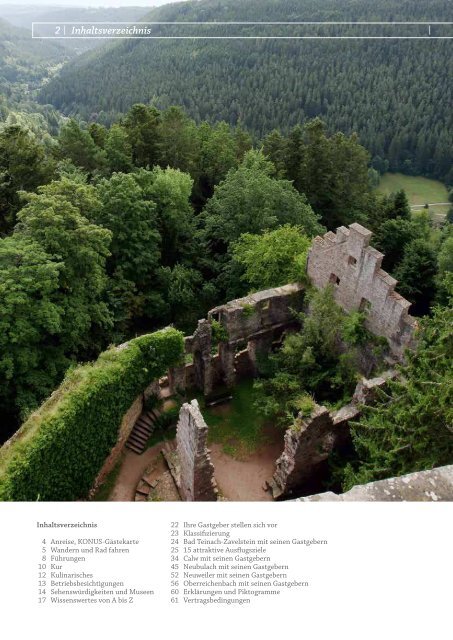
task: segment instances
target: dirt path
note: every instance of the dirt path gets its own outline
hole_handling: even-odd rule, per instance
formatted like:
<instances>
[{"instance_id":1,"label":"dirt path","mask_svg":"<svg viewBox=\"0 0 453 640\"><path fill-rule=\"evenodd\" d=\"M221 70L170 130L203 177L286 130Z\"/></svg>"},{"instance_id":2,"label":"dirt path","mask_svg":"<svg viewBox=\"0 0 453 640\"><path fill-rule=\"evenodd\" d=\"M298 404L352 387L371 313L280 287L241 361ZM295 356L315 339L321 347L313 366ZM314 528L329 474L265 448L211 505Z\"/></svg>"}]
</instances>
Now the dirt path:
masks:
<instances>
[{"instance_id":1,"label":"dirt path","mask_svg":"<svg viewBox=\"0 0 453 640\"><path fill-rule=\"evenodd\" d=\"M160 443L146 450L143 454L139 455L127 449L125 451L122 465L114 486L109 496L108 501L133 501L135 497L135 489L145 470L154 460L159 468L161 464L162 474L165 469L165 464L160 453L162 447L162 443Z\"/></svg>"},{"instance_id":2,"label":"dirt path","mask_svg":"<svg viewBox=\"0 0 453 640\"><path fill-rule=\"evenodd\" d=\"M425 208L426 205L428 205L428 207L445 206L449 206L451 204L448 202L439 202L437 203L433 203L419 204L411 205L409 206L413 209L418 208Z\"/></svg>"},{"instance_id":3,"label":"dirt path","mask_svg":"<svg viewBox=\"0 0 453 640\"><path fill-rule=\"evenodd\" d=\"M134 501L135 497L135 489L144 472L151 463L155 461L156 467L156 478L166 470L166 465L160 453L163 443L161 442L148 449L141 454L137 454L124 447L123 460L120 471L113 488L109 496L108 501ZM175 406L174 399L167 399L169 394L169 388L164 386L161 390L161 394L164 401L160 410L156 411L158 416L162 411Z\"/></svg>"},{"instance_id":4,"label":"dirt path","mask_svg":"<svg viewBox=\"0 0 453 640\"><path fill-rule=\"evenodd\" d=\"M210 444L211 457L215 470L215 475L220 492L226 498L231 501L272 501L271 495L263 489L264 482L272 477L275 467L275 462L282 452L283 448L283 433L275 429L268 429L266 444L262 445L257 451L243 460L238 460L224 453L221 444L214 443ZM145 470L152 463L156 464L152 475L157 478L165 472L166 466L160 452L164 443L160 442L139 455L125 449L123 461L118 477L108 499L110 501L133 501L135 497L135 489Z\"/></svg>"},{"instance_id":5,"label":"dirt path","mask_svg":"<svg viewBox=\"0 0 453 640\"><path fill-rule=\"evenodd\" d=\"M221 494L231 501L273 501L270 493L263 490L264 482L272 477L275 469L275 462L283 450L283 434L274 429L268 433L270 441L244 460L237 460L222 452L222 445L213 443L210 445L211 457L215 470L215 477Z\"/></svg>"}]
</instances>

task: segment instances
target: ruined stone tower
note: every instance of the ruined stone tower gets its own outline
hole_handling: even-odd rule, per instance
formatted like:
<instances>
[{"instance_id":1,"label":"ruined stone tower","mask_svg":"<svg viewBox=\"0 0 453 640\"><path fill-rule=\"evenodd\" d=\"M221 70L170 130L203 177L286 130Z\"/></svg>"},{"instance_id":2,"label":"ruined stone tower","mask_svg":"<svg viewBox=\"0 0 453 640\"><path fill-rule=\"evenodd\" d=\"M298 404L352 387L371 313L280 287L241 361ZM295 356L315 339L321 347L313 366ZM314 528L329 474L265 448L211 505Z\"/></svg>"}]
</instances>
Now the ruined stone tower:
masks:
<instances>
[{"instance_id":1,"label":"ruined stone tower","mask_svg":"<svg viewBox=\"0 0 453 640\"><path fill-rule=\"evenodd\" d=\"M211 462L207 445L208 428L200 411L197 400L193 400L190 404L186 403L182 406L179 416L176 439L180 471L180 493L182 498L187 501L217 501L217 490L214 475L214 468Z\"/></svg>"},{"instance_id":2,"label":"ruined stone tower","mask_svg":"<svg viewBox=\"0 0 453 640\"><path fill-rule=\"evenodd\" d=\"M320 289L331 283L333 287L335 300L345 311L349 312L358 310L366 312L366 326L374 335L386 337L394 354L400 357L411 344L416 323L415 319L408 314L410 303L395 291L397 281L381 268L384 255L369 245L372 233L357 222L347 228L343 226L338 228L336 233L330 232L315 238L309 253L307 265L307 273L312 284Z\"/></svg>"}]
</instances>

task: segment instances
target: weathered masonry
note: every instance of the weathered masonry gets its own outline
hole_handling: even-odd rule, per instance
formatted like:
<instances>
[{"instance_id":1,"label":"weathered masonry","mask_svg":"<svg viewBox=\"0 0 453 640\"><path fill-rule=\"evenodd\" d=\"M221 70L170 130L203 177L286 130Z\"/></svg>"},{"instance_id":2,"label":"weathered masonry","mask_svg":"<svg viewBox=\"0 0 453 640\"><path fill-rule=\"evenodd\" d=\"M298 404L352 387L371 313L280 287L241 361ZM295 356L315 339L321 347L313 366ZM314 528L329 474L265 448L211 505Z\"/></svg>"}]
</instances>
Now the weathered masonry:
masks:
<instances>
[{"instance_id":1,"label":"weathered masonry","mask_svg":"<svg viewBox=\"0 0 453 640\"><path fill-rule=\"evenodd\" d=\"M188 388L199 388L205 396L210 396L216 386L224 385L230 388L234 387L238 379L255 376L257 368L257 359L260 353L267 352L282 339L284 332L297 327L298 323L295 319L293 310L301 307L304 297L304 288L298 284L290 284L260 292L235 300L211 310L207 319L200 320L197 329L193 335L185 338L185 353L192 359L192 363L171 369L169 373L169 382L171 391L184 390ZM214 326L222 332L218 342L217 353L213 353L215 335Z\"/></svg>"},{"instance_id":2,"label":"weathered masonry","mask_svg":"<svg viewBox=\"0 0 453 640\"><path fill-rule=\"evenodd\" d=\"M302 502L326 502L333 501L346 502L353 501L392 502L396 501L425 502L453 501L453 465L451 465L412 473L398 477L373 482L363 485L356 485L346 493L338 495L331 492L327 492L297 499Z\"/></svg>"},{"instance_id":3,"label":"weathered masonry","mask_svg":"<svg viewBox=\"0 0 453 640\"><path fill-rule=\"evenodd\" d=\"M191 400L193 402L184 404L180 411L176 437L179 468L179 489L182 499L188 501L217 501L217 490L214 475L214 468L211 462L207 445L208 428L200 411L197 400Z\"/></svg>"},{"instance_id":4,"label":"weathered masonry","mask_svg":"<svg viewBox=\"0 0 453 640\"><path fill-rule=\"evenodd\" d=\"M394 354L401 357L405 349L411 345L416 322L408 313L410 303L395 291L397 281L380 268L384 255L369 245L372 232L355 222L348 227L339 227L335 233L329 232L322 237L318 236L314 240L308 256L307 271L310 281L318 288L323 288L329 283L333 284L335 301L347 312L361 310L367 313L366 326L374 335L386 337Z\"/></svg>"},{"instance_id":5,"label":"weathered masonry","mask_svg":"<svg viewBox=\"0 0 453 640\"><path fill-rule=\"evenodd\" d=\"M341 407L338 411L329 412L326 407L316 405L310 415L305 417L299 416L293 425L287 429L284 439L284 450L276 462L276 468L273 478L267 483L275 499L288 497L317 473L319 468L328 458L335 449L342 445L349 435L349 421L359 418L363 405L373 404L377 396L377 390L384 387L390 379L395 377L395 371L389 370L379 377L371 379L362 378L357 385L351 403Z\"/></svg>"},{"instance_id":6,"label":"weathered masonry","mask_svg":"<svg viewBox=\"0 0 453 640\"><path fill-rule=\"evenodd\" d=\"M194 334L185 338L186 363L169 370L168 379L171 393L197 387L208 398L217 386L233 387L239 379L256 375L259 356L278 346L285 332L297 329L298 325L294 312L302 310L305 296L304 287L298 283L283 286L255 293L212 309L206 319L200 320ZM366 326L373 334L387 338L393 357L401 359L405 350L413 344L416 320L407 313L411 304L395 291L397 281L381 269L383 255L369 245L372 233L355 222L349 228L343 227L314 239L307 261L307 274L312 284L319 289L332 283L336 302L347 312L359 310L366 312Z\"/></svg>"},{"instance_id":7,"label":"weathered masonry","mask_svg":"<svg viewBox=\"0 0 453 640\"><path fill-rule=\"evenodd\" d=\"M184 338L172 328L135 339L102 355L94 365L83 365L88 370L106 367L114 382L99 376L101 382L74 404L81 416L88 415L93 424L84 418L77 421L69 411L63 424L84 425L96 435L98 415L91 408L105 402L106 393L116 399L115 389L120 389L123 382L119 371L131 371L127 397L117 405L112 401L112 417L105 425L110 451L105 451L101 442L99 460L93 457L93 476L98 465L103 464L92 487L96 487L114 466L131 435L145 447L150 435L144 432L142 419L149 397L168 398L180 391L198 389L212 401L220 400L212 392L233 388L240 379L257 376L261 356L278 349L287 333L300 328L300 312L306 308L304 285L295 283L255 293L214 308L200 321L194 334ZM408 313L410 303L395 292L396 281L381 269L383 255L369 246L372 233L357 223L314 239L307 261L307 275L313 286L324 289L331 282L337 303L347 312L358 310L366 311L366 325L373 334L387 338L390 349L390 367L397 360L401 360L405 349L413 345L416 322ZM277 461L275 474L269 482L276 497L294 496L298 487L314 474L348 433L348 421L357 417L361 405L372 399L373 388L386 381L383 374L382 379L364 380L351 403L334 414L317 405L312 416L300 418L286 433L284 450ZM185 500L216 500L213 472L206 443L207 427L197 405L193 402L183 407L178 428L179 478L183 483L181 491ZM45 419L35 413L29 420L27 429L19 430L1 449L6 456L34 421L44 419L51 422L52 412L46 409L59 401L69 402L75 392L65 382L44 405ZM79 376L75 389L80 388L91 378ZM127 358L129 348L134 342L130 363ZM55 450L59 451L60 441L55 437ZM24 482L24 496L31 487ZM117 357L121 366L111 366ZM77 429L67 430L76 438ZM369 354L365 352L362 360L369 360ZM153 374L149 375L148 365L152 365ZM164 344L170 345L167 355ZM53 437L58 434L49 427ZM37 456L36 465L43 463ZM66 469L60 473L63 480Z\"/></svg>"}]
</instances>

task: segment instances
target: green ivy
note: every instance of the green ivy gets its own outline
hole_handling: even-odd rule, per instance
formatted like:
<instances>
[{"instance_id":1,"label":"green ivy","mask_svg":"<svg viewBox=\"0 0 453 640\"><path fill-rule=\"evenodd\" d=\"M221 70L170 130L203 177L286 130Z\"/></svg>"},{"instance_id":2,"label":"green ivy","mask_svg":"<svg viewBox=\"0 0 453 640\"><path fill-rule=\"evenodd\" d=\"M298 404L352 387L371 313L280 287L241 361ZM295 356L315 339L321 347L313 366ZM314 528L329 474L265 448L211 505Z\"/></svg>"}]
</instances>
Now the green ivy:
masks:
<instances>
[{"instance_id":1,"label":"green ivy","mask_svg":"<svg viewBox=\"0 0 453 640\"><path fill-rule=\"evenodd\" d=\"M123 417L139 394L155 379L163 375L167 369L179 361L183 353L183 335L175 329L165 329L130 341L127 345L121 348L113 348L103 353L96 362L80 366L70 371L61 386L44 405L27 420L21 428L18 438L0 452L0 500L17 501L70 501L86 497L91 486L104 461L117 441L118 431Z\"/></svg>"}]
</instances>

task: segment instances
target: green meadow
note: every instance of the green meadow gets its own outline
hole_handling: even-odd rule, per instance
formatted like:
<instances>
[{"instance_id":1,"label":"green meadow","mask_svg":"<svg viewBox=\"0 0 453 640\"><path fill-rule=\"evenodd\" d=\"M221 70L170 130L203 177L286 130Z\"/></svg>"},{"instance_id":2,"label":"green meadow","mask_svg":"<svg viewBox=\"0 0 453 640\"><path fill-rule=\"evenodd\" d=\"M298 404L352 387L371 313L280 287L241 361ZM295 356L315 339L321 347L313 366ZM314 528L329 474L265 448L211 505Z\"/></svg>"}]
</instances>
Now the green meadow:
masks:
<instances>
[{"instance_id":1,"label":"green meadow","mask_svg":"<svg viewBox=\"0 0 453 640\"><path fill-rule=\"evenodd\" d=\"M441 182L423 177L417 176L409 176L398 173L386 173L382 177L379 185L376 190L387 195L402 189L406 192L411 207L415 208L415 205L421 205L448 202L448 192L446 186ZM430 211L434 216L445 215L449 209L449 205L431 206Z\"/></svg>"}]
</instances>

